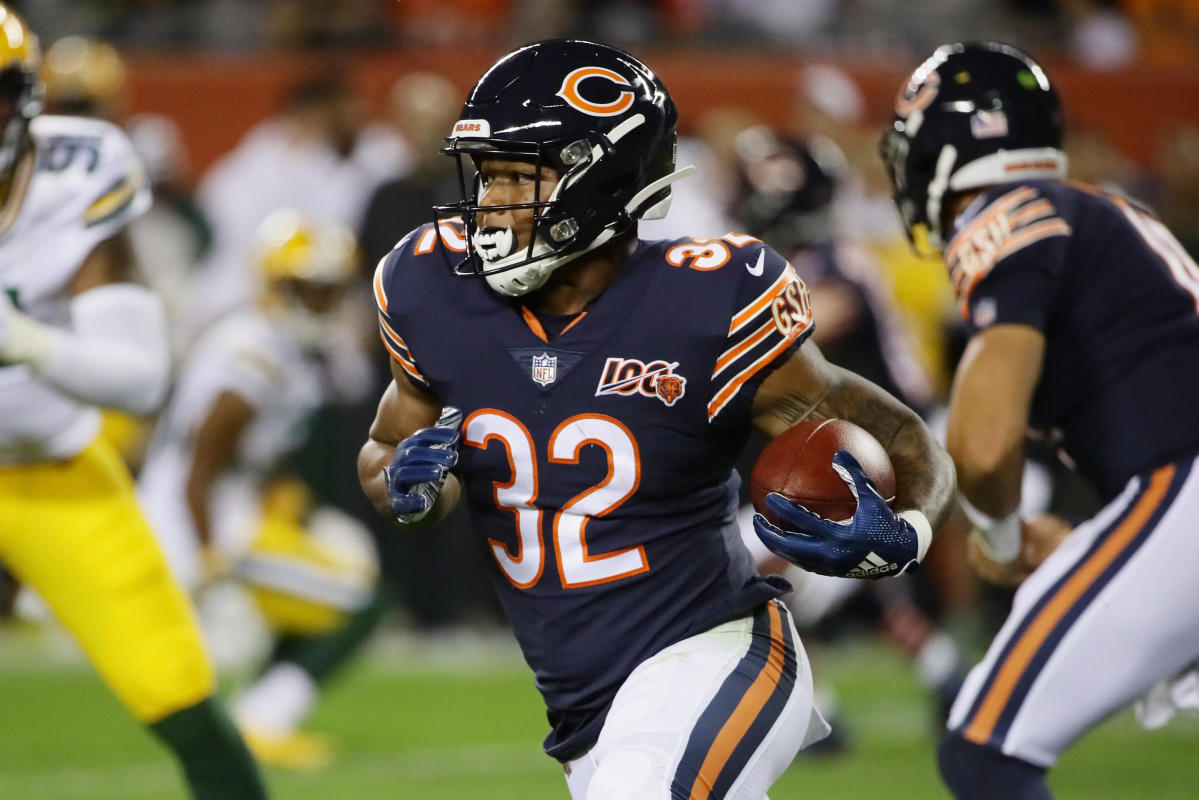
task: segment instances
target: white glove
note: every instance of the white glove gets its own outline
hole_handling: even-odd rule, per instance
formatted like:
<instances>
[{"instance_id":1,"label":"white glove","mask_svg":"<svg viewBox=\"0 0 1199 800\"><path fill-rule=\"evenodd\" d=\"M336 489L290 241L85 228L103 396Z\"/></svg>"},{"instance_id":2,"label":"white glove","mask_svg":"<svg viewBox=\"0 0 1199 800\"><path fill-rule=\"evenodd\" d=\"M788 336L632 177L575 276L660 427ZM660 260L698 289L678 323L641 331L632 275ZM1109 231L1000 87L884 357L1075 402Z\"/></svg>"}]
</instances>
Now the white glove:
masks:
<instances>
[{"instance_id":1,"label":"white glove","mask_svg":"<svg viewBox=\"0 0 1199 800\"><path fill-rule=\"evenodd\" d=\"M53 349L51 328L27 315L16 307L8 291L0 291L0 361L9 364L24 363L37 368L43 366L49 358Z\"/></svg>"}]
</instances>

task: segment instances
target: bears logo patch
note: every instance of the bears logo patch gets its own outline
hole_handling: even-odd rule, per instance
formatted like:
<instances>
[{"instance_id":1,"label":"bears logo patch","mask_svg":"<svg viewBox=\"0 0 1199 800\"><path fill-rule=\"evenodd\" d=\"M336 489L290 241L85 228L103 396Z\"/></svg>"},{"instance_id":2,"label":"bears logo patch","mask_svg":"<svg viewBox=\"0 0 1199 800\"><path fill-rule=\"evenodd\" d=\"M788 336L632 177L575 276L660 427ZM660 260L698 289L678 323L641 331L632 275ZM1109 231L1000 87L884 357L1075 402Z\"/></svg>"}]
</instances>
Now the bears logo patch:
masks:
<instances>
[{"instance_id":1,"label":"bears logo patch","mask_svg":"<svg viewBox=\"0 0 1199 800\"><path fill-rule=\"evenodd\" d=\"M672 406L685 394L686 378L675 372L679 362L652 361L647 363L638 359L611 357L607 360L594 396L615 395L631 396L635 394L658 399L668 406Z\"/></svg>"}]
</instances>

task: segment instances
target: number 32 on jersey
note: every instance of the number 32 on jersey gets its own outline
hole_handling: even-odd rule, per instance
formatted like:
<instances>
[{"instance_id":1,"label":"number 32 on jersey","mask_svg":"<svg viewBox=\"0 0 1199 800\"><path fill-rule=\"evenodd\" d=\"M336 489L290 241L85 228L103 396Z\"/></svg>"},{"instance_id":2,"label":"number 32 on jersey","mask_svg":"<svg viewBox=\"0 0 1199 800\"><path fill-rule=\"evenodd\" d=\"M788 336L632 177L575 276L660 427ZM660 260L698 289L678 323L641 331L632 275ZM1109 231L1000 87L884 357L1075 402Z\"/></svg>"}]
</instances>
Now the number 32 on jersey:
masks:
<instances>
[{"instance_id":1,"label":"number 32 on jersey","mask_svg":"<svg viewBox=\"0 0 1199 800\"><path fill-rule=\"evenodd\" d=\"M584 414L569 418L558 426L548 441L549 461L554 464L578 464L581 448L594 443L607 453L608 473L603 481L570 499L554 514L552 529L558 569L564 588L578 588L622 579L650 570L643 546L639 546L597 555L589 554L585 530L590 519L604 516L628 500L637 490L640 480L640 461L637 443L629 430L618 421L604 415ZM490 538L490 550L509 581L521 589L535 586L544 571L546 552L542 538L542 509L536 506L538 490L537 447L526 427L512 415L493 409L482 409L471 414L463 425L463 443L483 450L497 442L505 448L512 472L510 481L493 483L496 506L514 513L518 536L515 554L503 543Z\"/></svg>"}]
</instances>

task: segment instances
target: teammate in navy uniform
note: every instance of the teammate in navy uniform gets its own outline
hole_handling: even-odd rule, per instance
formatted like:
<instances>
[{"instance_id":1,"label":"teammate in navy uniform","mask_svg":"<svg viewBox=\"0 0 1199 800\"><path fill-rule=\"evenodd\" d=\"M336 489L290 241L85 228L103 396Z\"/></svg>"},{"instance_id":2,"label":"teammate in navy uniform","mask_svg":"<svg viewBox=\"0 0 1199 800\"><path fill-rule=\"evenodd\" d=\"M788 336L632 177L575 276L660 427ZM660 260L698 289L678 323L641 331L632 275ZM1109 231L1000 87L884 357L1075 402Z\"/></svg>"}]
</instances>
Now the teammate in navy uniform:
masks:
<instances>
[{"instance_id":1,"label":"teammate in navy uniform","mask_svg":"<svg viewBox=\"0 0 1199 800\"><path fill-rule=\"evenodd\" d=\"M903 88L881 149L894 183L896 202L910 232L927 231L929 243L942 249L964 316L974 331L957 372L949 410L948 448L956 462L963 503L978 529L972 537L973 557L991 577L1024 579L1004 626L956 699L939 753L942 776L957 798L1020 800L1051 797L1044 775L1060 754L1088 729L1199 658L1199 591L1191 570L1199 560L1199 475L1191 475L1199 443L1199 375L1190 366L1199 360L1199 269L1152 213L1129 200L1067 181L1058 96L1039 64L1011 46L985 42L942 46L917 69ZM1075 530L1050 517L1023 523L1017 516L1025 432L1028 425L1053 438L1107 505Z\"/></svg>"},{"instance_id":2,"label":"teammate in navy uniform","mask_svg":"<svg viewBox=\"0 0 1199 800\"><path fill-rule=\"evenodd\" d=\"M918 564L953 499L953 467L917 416L879 388L826 362L807 339L813 325L806 288L786 261L753 237L645 242L636 238L636 220L664 215L671 183L691 171L674 169L676 111L664 86L644 64L617 49L582 41L546 41L520 48L490 67L472 90L445 150L473 175L461 202L438 210L444 221L413 230L379 265L374 282L381 329L394 374L359 458L360 480L377 508L407 529L429 525L464 494L505 610L546 703L551 730L544 748L564 765L574 800L657 796L761 799L801 746L828 731L812 704L810 670L780 596L786 583L758 577L737 532L735 461L753 425L773 435L804 418L842 417L858 421L886 443L899 476L897 515L877 497L857 463L839 456L840 468L864 498L853 522L835 527L776 495L781 516L797 521L797 532L763 526L774 545L820 571L882 577Z\"/></svg>"}]
</instances>

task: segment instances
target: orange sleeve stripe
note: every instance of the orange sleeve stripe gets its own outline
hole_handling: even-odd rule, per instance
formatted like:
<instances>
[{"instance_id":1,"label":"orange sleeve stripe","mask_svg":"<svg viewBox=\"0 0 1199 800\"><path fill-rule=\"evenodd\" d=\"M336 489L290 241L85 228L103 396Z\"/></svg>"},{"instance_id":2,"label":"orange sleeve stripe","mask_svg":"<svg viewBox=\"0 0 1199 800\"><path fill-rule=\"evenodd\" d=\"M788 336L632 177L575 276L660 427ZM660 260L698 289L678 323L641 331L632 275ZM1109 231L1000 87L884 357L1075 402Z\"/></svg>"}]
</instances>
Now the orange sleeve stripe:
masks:
<instances>
[{"instance_id":1,"label":"orange sleeve stripe","mask_svg":"<svg viewBox=\"0 0 1199 800\"><path fill-rule=\"evenodd\" d=\"M1009 237L995 253L992 264L1040 240L1054 236L1067 236L1072 234L1072 230L1066 222L1057 216L1028 226ZM970 315L969 306L971 296L978 283L990 273L990 269L977 271L964 286L957 289L961 297L960 310L963 319L969 320Z\"/></svg>"},{"instance_id":2,"label":"orange sleeve stripe","mask_svg":"<svg viewBox=\"0 0 1199 800\"><path fill-rule=\"evenodd\" d=\"M729 330L730 336L758 315L761 311L769 306L787 283L797 278L789 262L783 272L774 283L757 298L734 316L731 322Z\"/></svg>"},{"instance_id":3,"label":"orange sleeve stripe","mask_svg":"<svg viewBox=\"0 0 1199 800\"><path fill-rule=\"evenodd\" d=\"M1172 464L1153 472L1147 490L1125 519L1099 548L1080 567L1045 605L1017 642L1007 657L964 734L967 740L983 746L990 738L999 718L1028 666L1061 619L1132 542L1159 506L1174 477L1175 469Z\"/></svg>"},{"instance_id":4,"label":"orange sleeve stripe","mask_svg":"<svg viewBox=\"0 0 1199 800\"><path fill-rule=\"evenodd\" d=\"M383 285L383 278L382 274L385 261L381 260L376 268L373 281L373 289L376 303L380 311L386 313L388 310L388 300Z\"/></svg>"},{"instance_id":5,"label":"orange sleeve stripe","mask_svg":"<svg viewBox=\"0 0 1199 800\"><path fill-rule=\"evenodd\" d=\"M1055 214L1056 210L1050 201L1043 199L1030 203L1017 211L1008 214L1009 221L1013 230L1041 218Z\"/></svg>"},{"instance_id":6,"label":"orange sleeve stripe","mask_svg":"<svg viewBox=\"0 0 1199 800\"><path fill-rule=\"evenodd\" d=\"M1009 212L1024 203L1038 196L1038 192L1034 189L1030 187L1021 187L1000 197L994 204L995 207L1003 209L1003 213Z\"/></svg>"},{"instance_id":7,"label":"orange sleeve stripe","mask_svg":"<svg viewBox=\"0 0 1199 800\"><path fill-rule=\"evenodd\" d=\"M418 381L427 385L428 381L424 376L401 355L396 351L381 331L380 338L388 352L403 371Z\"/></svg>"},{"instance_id":8,"label":"orange sleeve stripe","mask_svg":"<svg viewBox=\"0 0 1199 800\"><path fill-rule=\"evenodd\" d=\"M1060 218L1054 217L1025 227L1005 241L996 254L995 259L997 261L1018 251L1040 240L1054 236L1068 236L1073 232L1068 224Z\"/></svg>"},{"instance_id":9,"label":"orange sleeve stripe","mask_svg":"<svg viewBox=\"0 0 1199 800\"><path fill-rule=\"evenodd\" d=\"M729 349L719 357L715 365L712 377L715 377L744 353L761 343L769 334L773 330L778 330L772 317L752 334Z\"/></svg>"},{"instance_id":10,"label":"orange sleeve stripe","mask_svg":"<svg viewBox=\"0 0 1199 800\"><path fill-rule=\"evenodd\" d=\"M953 237L955 243L968 241L976 231L993 223L997 217L1005 216L1022 204L1036 197L1038 192L1029 187L1022 187L1002 196L993 202ZM952 246L945 255L949 258L957 248Z\"/></svg>"},{"instance_id":11,"label":"orange sleeve stripe","mask_svg":"<svg viewBox=\"0 0 1199 800\"><path fill-rule=\"evenodd\" d=\"M692 789L690 800L707 800L725 765L754 722L777 687L783 673L786 657L781 615L776 604L772 602L767 604L769 619L771 645L764 667L751 684L715 738L704 759Z\"/></svg>"},{"instance_id":12,"label":"orange sleeve stripe","mask_svg":"<svg viewBox=\"0 0 1199 800\"><path fill-rule=\"evenodd\" d=\"M734 376L714 397L708 405L708 418L710 422L736 394L742 386L771 361L774 357L792 344L804 331L808 330L810 326L801 328L797 326L786 338L782 340L762 356L749 365L746 369Z\"/></svg>"},{"instance_id":13,"label":"orange sleeve stripe","mask_svg":"<svg viewBox=\"0 0 1199 800\"><path fill-rule=\"evenodd\" d=\"M391 339L395 346L406 354L408 359L412 361L410 351L402 337L397 334L390 326L381 312L378 316L381 332Z\"/></svg>"}]
</instances>

